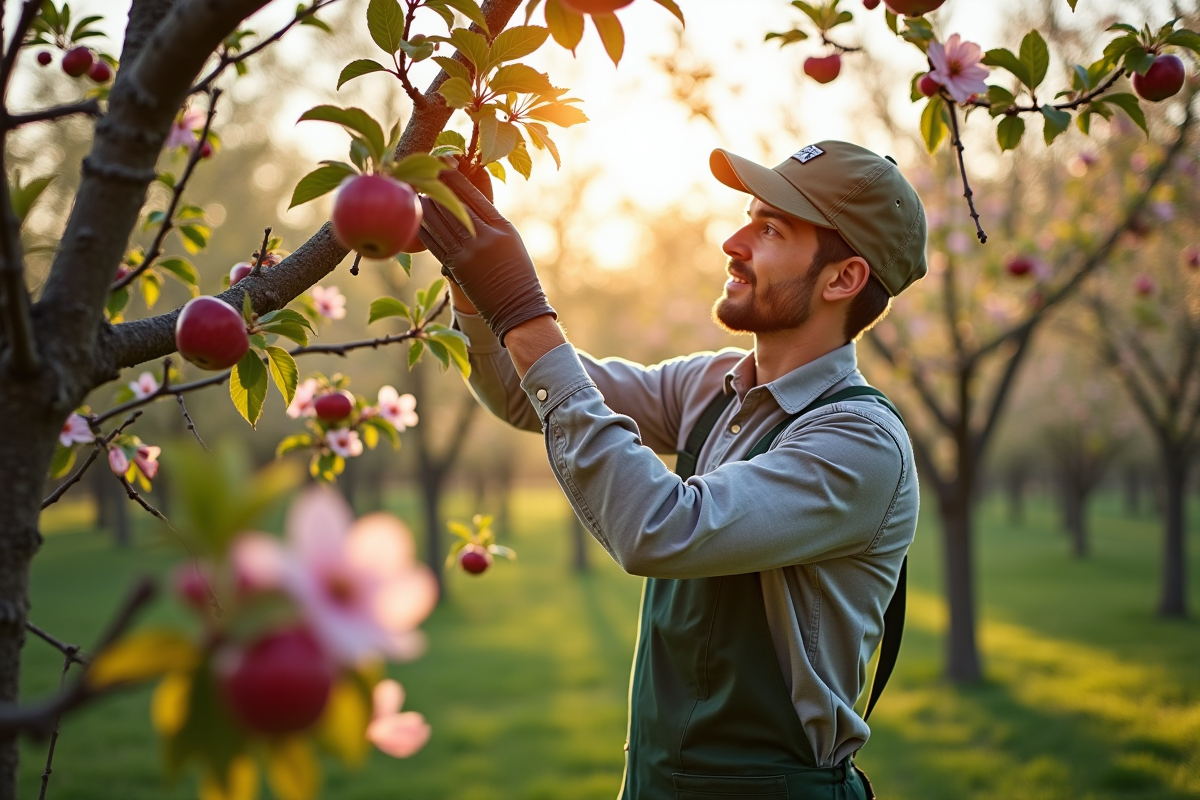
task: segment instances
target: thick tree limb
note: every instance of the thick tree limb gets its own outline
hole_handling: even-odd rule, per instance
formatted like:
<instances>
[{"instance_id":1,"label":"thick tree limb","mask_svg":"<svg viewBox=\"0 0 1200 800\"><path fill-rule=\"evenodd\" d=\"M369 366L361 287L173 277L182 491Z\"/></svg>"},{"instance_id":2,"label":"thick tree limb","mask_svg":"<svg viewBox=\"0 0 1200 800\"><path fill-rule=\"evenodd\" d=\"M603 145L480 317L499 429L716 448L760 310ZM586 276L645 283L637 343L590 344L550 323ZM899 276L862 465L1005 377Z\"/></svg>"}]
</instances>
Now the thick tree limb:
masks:
<instances>
[{"instance_id":1,"label":"thick tree limb","mask_svg":"<svg viewBox=\"0 0 1200 800\"><path fill-rule=\"evenodd\" d=\"M99 117L102 113L98 99L92 98L76 103L52 107L38 111L9 115L4 119L4 128L10 130L28 124L45 121L51 121L78 114L94 117Z\"/></svg>"},{"instance_id":2,"label":"thick tree limb","mask_svg":"<svg viewBox=\"0 0 1200 800\"><path fill-rule=\"evenodd\" d=\"M249 292L255 311L261 314L281 308L319 281L336 267L349 252L333 238L331 225L327 222L313 236L279 264L257 276L249 276L219 297L240 309L243 292ZM92 386L111 379L116 370L165 356L175 351L174 324L180 310L176 309L160 316L128 322L114 327L102 323L99 337L102 354L92 378ZM436 90L448 77L441 71L425 93L427 103L411 116L397 149L399 156L430 150L452 113ZM504 29L522 0L484 0L483 11L490 30L497 32Z\"/></svg>"}]
</instances>

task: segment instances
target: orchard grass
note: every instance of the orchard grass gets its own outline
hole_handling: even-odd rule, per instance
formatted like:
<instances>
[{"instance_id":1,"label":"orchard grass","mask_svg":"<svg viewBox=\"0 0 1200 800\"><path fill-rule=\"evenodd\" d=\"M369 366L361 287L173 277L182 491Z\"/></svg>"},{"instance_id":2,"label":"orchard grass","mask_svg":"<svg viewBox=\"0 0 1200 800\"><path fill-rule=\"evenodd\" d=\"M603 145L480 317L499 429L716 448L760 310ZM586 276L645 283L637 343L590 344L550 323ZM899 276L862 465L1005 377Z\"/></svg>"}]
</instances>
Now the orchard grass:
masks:
<instances>
[{"instance_id":1,"label":"orchard grass","mask_svg":"<svg viewBox=\"0 0 1200 800\"><path fill-rule=\"evenodd\" d=\"M1159 621L1152 612L1157 599L1158 523L1148 514L1128 518L1116 497L1103 497L1093 507L1094 555L1088 562L1072 561L1053 506L1034 500L1024 526L1011 526L999 502L983 504L978 556L986 681L977 687L957 689L940 679L945 611L939 596L940 550L934 510L927 504L912 557L909 625L897 674L873 722L874 735L859 761L888 800L1128 798L1174 800L1200 795L1200 623ZM409 690L406 706L428 716L435 733L426 750L403 762L374 753L363 771L353 773L326 761L326 797L581 800L615 798L622 770L628 673L641 580L623 575L594 544L591 573L580 578L570 571L566 505L555 488L521 491L514 501L515 532L499 539L519 551L517 562L498 561L481 579L456 572L450 576L450 598L425 625L431 648L422 660L390 670ZM90 520L87 510L68 502L45 515L46 543L34 563L32 620L68 641L86 643L93 637L135 574L162 571L179 558L175 547L146 521L131 550L116 550L104 534L80 528ZM138 689L71 715L64 725L48 793L49 798L194 798L191 779L166 788L148 718L149 691ZM61 664L57 652L30 637L24 658L23 695L31 698L54 690ZM46 745L26 742L22 747L21 796L36 797ZM1192 535L1193 612L1200 612L1200 536ZM446 518L465 520L475 511L467 495L454 495ZM415 521L415 498L398 494L394 510ZM162 601L148 617L184 619L171 601Z\"/></svg>"}]
</instances>

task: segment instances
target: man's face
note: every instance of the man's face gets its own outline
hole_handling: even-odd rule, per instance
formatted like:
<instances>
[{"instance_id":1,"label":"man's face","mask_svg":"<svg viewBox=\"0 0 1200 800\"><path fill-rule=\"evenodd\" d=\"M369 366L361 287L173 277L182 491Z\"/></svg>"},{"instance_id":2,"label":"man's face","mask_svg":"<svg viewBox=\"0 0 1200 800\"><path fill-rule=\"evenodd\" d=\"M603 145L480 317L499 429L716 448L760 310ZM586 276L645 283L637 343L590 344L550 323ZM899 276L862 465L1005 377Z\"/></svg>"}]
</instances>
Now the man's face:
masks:
<instances>
[{"instance_id":1,"label":"man's face","mask_svg":"<svg viewBox=\"0 0 1200 800\"><path fill-rule=\"evenodd\" d=\"M811 312L813 290L819 273L810 269L818 244L815 226L786 214L754 198L747 208L748 223L723 242L723 250L729 257L727 271L730 276L712 310L714 321L730 332L765 333L797 328L807 320Z\"/></svg>"}]
</instances>

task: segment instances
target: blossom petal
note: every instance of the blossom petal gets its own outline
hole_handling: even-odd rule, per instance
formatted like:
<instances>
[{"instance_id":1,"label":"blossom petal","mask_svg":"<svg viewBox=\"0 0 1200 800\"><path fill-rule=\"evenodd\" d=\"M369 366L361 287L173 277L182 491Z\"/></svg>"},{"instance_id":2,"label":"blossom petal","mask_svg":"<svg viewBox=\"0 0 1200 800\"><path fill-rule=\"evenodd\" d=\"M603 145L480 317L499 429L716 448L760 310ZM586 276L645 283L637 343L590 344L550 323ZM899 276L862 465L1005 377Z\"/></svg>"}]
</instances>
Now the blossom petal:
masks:
<instances>
[{"instance_id":1,"label":"blossom petal","mask_svg":"<svg viewBox=\"0 0 1200 800\"><path fill-rule=\"evenodd\" d=\"M418 752L428 741L431 735L431 728L420 713L410 711L377 719L371 722L366 731L366 738L383 752L397 758L406 758Z\"/></svg>"},{"instance_id":2,"label":"blossom petal","mask_svg":"<svg viewBox=\"0 0 1200 800\"><path fill-rule=\"evenodd\" d=\"M383 626L391 631L406 631L414 628L432 612L437 603L438 589L436 579L427 567L421 565L411 570L400 579L391 581L377 591L373 604L375 615Z\"/></svg>"},{"instance_id":3,"label":"blossom petal","mask_svg":"<svg viewBox=\"0 0 1200 800\"><path fill-rule=\"evenodd\" d=\"M402 706L405 695L403 688L398 682L392 679L385 679L378 682L372 691L373 703L372 718L379 718L397 714Z\"/></svg>"},{"instance_id":4,"label":"blossom petal","mask_svg":"<svg viewBox=\"0 0 1200 800\"><path fill-rule=\"evenodd\" d=\"M250 532L239 536L232 545L230 554L238 589L245 592L268 591L282 588L288 567L288 554L279 540L265 533Z\"/></svg>"},{"instance_id":5,"label":"blossom petal","mask_svg":"<svg viewBox=\"0 0 1200 800\"><path fill-rule=\"evenodd\" d=\"M289 510L285 527L288 537L301 557L308 561L321 561L339 557L344 539L353 524L353 514L342 494L330 488L314 484L301 493Z\"/></svg>"},{"instance_id":6,"label":"blossom petal","mask_svg":"<svg viewBox=\"0 0 1200 800\"><path fill-rule=\"evenodd\" d=\"M345 543L346 559L358 569L385 579L405 571L415 562L416 552L412 534L402 522L392 515L385 513L375 513L361 518L354 523Z\"/></svg>"}]
</instances>

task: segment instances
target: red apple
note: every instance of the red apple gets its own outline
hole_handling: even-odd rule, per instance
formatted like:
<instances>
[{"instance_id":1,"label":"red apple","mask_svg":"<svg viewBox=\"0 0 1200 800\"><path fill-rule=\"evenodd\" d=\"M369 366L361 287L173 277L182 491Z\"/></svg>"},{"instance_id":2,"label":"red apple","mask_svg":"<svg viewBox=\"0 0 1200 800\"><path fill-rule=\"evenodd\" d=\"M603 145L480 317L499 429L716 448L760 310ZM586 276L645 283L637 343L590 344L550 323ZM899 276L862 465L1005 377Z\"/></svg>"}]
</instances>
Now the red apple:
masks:
<instances>
[{"instance_id":1,"label":"red apple","mask_svg":"<svg viewBox=\"0 0 1200 800\"><path fill-rule=\"evenodd\" d=\"M841 63L841 58L839 54L835 53L824 57L810 57L805 60L803 67L805 73L819 83L826 84L837 78L840 73Z\"/></svg>"},{"instance_id":2,"label":"red apple","mask_svg":"<svg viewBox=\"0 0 1200 800\"><path fill-rule=\"evenodd\" d=\"M52 63L53 57L49 51L40 51L36 57L38 63L42 66L47 66Z\"/></svg>"},{"instance_id":3,"label":"red apple","mask_svg":"<svg viewBox=\"0 0 1200 800\"><path fill-rule=\"evenodd\" d=\"M335 236L342 245L370 258L383 259L392 257L414 241L422 219L422 210L418 197L409 185L384 175L361 175L347 179L341 186L334 204L332 219Z\"/></svg>"},{"instance_id":4,"label":"red apple","mask_svg":"<svg viewBox=\"0 0 1200 800\"><path fill-rule=\"evenodd\" d=\"M103 84L108 82L112 77L112 70L108 63L102 60L96 60L91 66L87 73L90 79L97 83Z\"/></svg>"},{"instance_id":5,"label":"red apple","mask_svg":"<svg viewBox=\"0 0 1200 800\"><path fill-rule=\"evenodd\" d=\"M1152 295L1156 289L1156 284L1152 277L1144 273L1137 276L1134 283L1134 289L1138 296L1145 297Z\"/></svg>"},{"instance_id":6,"label":"red apple","mask_svg":"<svg viewBox=\"0 0 1200 800\"><path fill-rule=\"evenodd\" d=\"M222 693L233 715L252 731L274 735L301 731L313 725L325 709L335 677L335 668L314 637L306 628L299 627L267 634L246 648L229 649L218 655L216 667Z\"/></svg>"},{"instance_id":7,"label":"red apple","mask_svg":"<svg viewBox=\"0 0 1200 800\"><path fill-rule=\"evenodd\" d=\"M1144 75L1136 73L1132 76L1132 83L1137 94L1145 100L1156 102L1164 100L1178 93L1182 87L1186 76L1184 64L1176 55L1157 55L1149 69Z\"/></svg>"},{"instance_id":8,"label":"red apple","mask_svg":"<svg viewBox=\"0 0 1200 800\"><path fill-rule=\"evenodd\" d=\"M200 158L206 159L212 156L214 152L214 149L211 143L206 139L200 146Z\"/></svg>"},{"instance_id":9,"label":"red apple","mask_svg":"<svg viewBox=\"0 0 1200 800\"><path fill-rule=\"evenodd\" d=\"M916 17L937 9L944 4L945 0L884 0L886 6L896 14L912 17Z\"/></svg>"},{"instance_id":10,"label":"red apple","mask_svg":"<svg viewBox=\"0 0 1200 800\"><path fill-rule=\"evenodd\" d=\"M71 77L80 77L87 73L94 63L94 57L92 51L84 46L77 46L67 51L64 55L61 63L63 71Z\"/></svg>"},{"instance_id":11,"label":"red apple","mask_svg":"<svg viewBox=\"0 0 1200 800\"><path fill-rule=\"evenodd\" d=\"M931 74L925 73L918 81L917 85L920 92L927 97L931 97L939 93L942 85L932 78Z\"/></svg>"},{"instance_id":12,"label":"red apple","mask_svg":"<svg viewBox=\"0 0 1200 800\"><path fill-rule=\"evenodd\" d=\"M1032 257L1025 255L1018 255L1010 258L1006 264L1006 268L1010 275L1017 277L1023 277L1033 272L1037 263Z\"/></svg>"},{"instance_id":13,"label":"red apple","mask_svg":"<svg viewBox=\"0 0 1200 800\"><path fill-rule=\"evenodd\" d=\"M202 295L191 300L184 306L177 320L175 331L176 346L181 356L205 370L219 370L233 367L249 350L249 339L245 322L238 311L218 298Z\"/></svg>"},{"instance_id":14,"label":"red apple","mask_svg":"<svg viewBox=\"0 0 1200 800\"><path fill-rule=\"evenodd\" d=\"M863 0L864 7L868 10L874 10L880 4L880 0Z\"/></svg>"},{"instance_id":15,"label":"red apple","mask_svg":"<svg viewBox=\"0 0 1200 800\"><path fill-rule=\"evenodd\" d=\"M492 562L492 556L487 550L479 545L471 543L465 546L459 555L459 563L465 571L471 574L481 574L489 568Z\"/></svg>"},{"instance_id":16,"label":"red apple","mask_svg":"<svg viewBox=\"0 0 1200 800\"><path fill-rule=\"evenodd\" d=\"M234 285L247 276L253 269L253 265L248 262L237 262L231 269L229 274L230 286Z\"/></svg>"},{"instance_id":17,"label":"red apple","mask_svg":"<svg viewBox=\"0 0 1200 800\"><path fill-rule=\"evenodd\" d=\"M313 404L316 415L322 422L331 423L340 421L350 416L354 408L354 398L346 392L337 391L320 395L314 400Z\"/></svg>"},{"instance_id":18,"label":"red apple","mask_svg":"<svg viewBox=\"0 0 1200 800\"><path fill-rule=\"evenodd\" d=\"M602 14L611 13L618 9L622 8L631 4L634 0L562 0L563 5L581 14Z\"/></svg>"}]
</instances>

